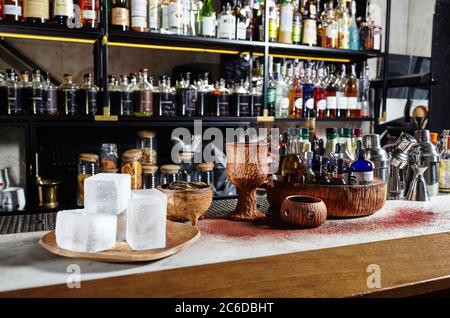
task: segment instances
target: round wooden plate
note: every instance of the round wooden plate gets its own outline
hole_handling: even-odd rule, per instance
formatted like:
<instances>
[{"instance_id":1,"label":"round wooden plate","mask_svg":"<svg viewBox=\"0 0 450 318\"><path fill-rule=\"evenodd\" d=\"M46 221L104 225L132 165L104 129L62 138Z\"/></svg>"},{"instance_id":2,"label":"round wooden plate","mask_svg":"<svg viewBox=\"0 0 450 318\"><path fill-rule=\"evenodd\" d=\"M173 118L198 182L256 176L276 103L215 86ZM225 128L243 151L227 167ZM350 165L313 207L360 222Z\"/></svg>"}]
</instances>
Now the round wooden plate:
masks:
<instances>
[{"instance_id":1,"label":"round wooden plate","mask_svg":"<svg viewBox=\"0 0 450 318\"><path fill-rule=\"evenodd\" d=\"M119 263L132 262L145 262L160 259L174 254L189 246L196 241L200 237L200 233L198 229L190 225L167 220L166 237L166 248L136 251L131 249L125 241L117 242L114 249L104 251L96 253L92 253L74 252L60 248L57 244L54 230L46 234L40 239L39 244L47 250L54 254L71 258L79 258L105 262L115 262Z\"/></svg>"}]
</instances>

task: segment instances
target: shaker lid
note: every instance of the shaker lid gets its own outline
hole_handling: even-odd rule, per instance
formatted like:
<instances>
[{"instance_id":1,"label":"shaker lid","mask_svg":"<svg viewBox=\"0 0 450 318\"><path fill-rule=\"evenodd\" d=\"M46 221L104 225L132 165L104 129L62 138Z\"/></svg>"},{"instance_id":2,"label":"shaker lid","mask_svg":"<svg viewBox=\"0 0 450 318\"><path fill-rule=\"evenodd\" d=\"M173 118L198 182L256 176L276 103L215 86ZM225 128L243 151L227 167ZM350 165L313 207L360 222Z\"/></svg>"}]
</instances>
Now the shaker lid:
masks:
<instances>
[{"instance_id":1,"label":"shaker lid","mask_svg":"<svg viewBox=\"0 0 450 318\"><path fill-rule=\"evenodd\" d=\"M376 134L368 134L363 137L363 145L365 149L374 148L380 148L380 135Z\"/></svg>"},{"instance_id":2,"label":"shaker lid","mask_svg":"<svg viewBox=\"0 0 450 318\"><path fill-rule=\"evenodd\" d=\"M208 171L212 171L214 167L214 163L212 162L207 162L203 163L200 163L196 165L197 170L205 172Z\"/></svg>"},{"instance_id":3,"label":"shaker lid","mask_svg":"<svg viewBox=\"0 0 450 318\"><path fill-rule=\"evenodd\" d=\"M97 154L89 153L81 153L79 156L80 160L88 162L95 162L99 160L99 156Z\"/></svg>"},{"instance_id":4,"label":"shaker lid","mask_svg":"<svg viewBox=\"0 0 450 318\"><path fill-rule=\"evenodd\" d=\"M162 173L166 173L171 174L178 173L180 169L180 166L175 164L168 164L160 167L160 169Z\"/></svg>"}]
</instances>

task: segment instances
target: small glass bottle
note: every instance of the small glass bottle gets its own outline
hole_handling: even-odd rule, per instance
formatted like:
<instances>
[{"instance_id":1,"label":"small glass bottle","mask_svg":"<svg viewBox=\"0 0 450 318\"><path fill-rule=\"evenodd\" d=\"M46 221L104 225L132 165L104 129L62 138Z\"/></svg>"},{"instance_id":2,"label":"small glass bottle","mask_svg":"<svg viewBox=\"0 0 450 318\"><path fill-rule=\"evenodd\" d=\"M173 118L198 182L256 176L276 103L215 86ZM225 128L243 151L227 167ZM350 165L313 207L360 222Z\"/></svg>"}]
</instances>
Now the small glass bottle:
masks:
<instances>
[{"instance_id":1,"label":"small glass bottle","mask_svg":"<svg viewBox=\"0 0 450 318\"><path fill-rule=\"evenodd\" d=\"M111 113L116 115L125 116L129 116L133 114L134 110L135 100L134 93L134 88L130 82L132 77L130 76L121 75L119 84L113 78L108 86L108 91L110 95Z\"/></svg>"},{"instance_id":2,"label":"small glass bottle","mask_svg":"<svg viewBox=\"0 0 450 318\"><path fill-rule=\"evenodd\" d=\"M178 165L172 164L168 164L160 167L161 175L161 185L168 185L172 183L180 180L180 176L179 172L180 170L180 166Z\"/></svg>"},{"instance_id":3,"label":"small glass bottle","mask_svg":"<svg viewBox=\"0 0 450 318\"><path fill-rule=\"evenodd\" d=\"M67 26L67 20L72 19L73 19L74 15L74 4L73 0L53 0L53 23L64 26ZM24 0L27 1L29 0Z\"/></svg>"},{"instance_id":4,"label":"small glass bottle","mask_svg":"<svg viewBox=\"0 0 450 318\"><path fill-rule=\"evenodd\" d=\"M229 90L225 86L225 80L221 78L220 83L216 83L214 90L210 92L211 100L210 110L208 115L216 117L228 116L230 115L229 110L229 100L230 94Z\"/></svg>"},{"instance_id":5,"label":"small glass bottle","mask_svg":"<svg viewBox=\"0 0 450 318\"><path fill-rule=\"evenodd\" d=\"M316 180L317 184L324 185L331 185L331 181L328 174L328 164L327 159L321 156L320 155L319 163L320 161L319 168L319 172L317 177L316 175Z\"/></svg>"},{"instance_id":6,"label":"small glass bottle","mask_svg":"<svg viewBox=\"0 0 450 318\"><path fill-rule=\"evenodd\" d=\"M88 115L92 116L96 114L98 110L97 103L98 92L99 90L97 86L93 84L91 72L84 75L84 83L80 87L78 91L78 102L80 110L80 115Z\"/></svg>"},{"instance_id":7,"label":"small glass bottle","mask_svg":"<svg viewBox=\"0 0 450 318\"><path fill-rule=\"evenodd\" d=\"M44 24L48 23L49 19L49 0L24 0L24 11L23 15L26 22L33 23L40 23Z\"/></svg>"},{"instance_id":8,"label":"small glass bottle","mask_svg":"<svg viewBox=\"0 0 450 318\"><path fill-rule=\"evenodd\" d=\"M28 94L28 101L25 101L25 106L24 106L27 110L29 114L37 115L37 114L41 115L46 113L43 101L44 93L44 85L42 81L40 70L34 70L32 74L32 80L30 94Z\"/></svg>"},{"instance_id":9,"label":"small glass bottle","mask_svg":"<svg viewBox=\"0 0 450 318\"><path fill-rule=\"evenodd\" d=\"M210 91L210 88L208 78L208 73L205 73L203 78L198 81L197 80L196 99L196 113L195 111L196 116L205 116L207 115L208 103L208 95Z\"/></svg>"},{"instance_id":10,"label":"small glass bottle","mask_svg":"<svg viewBox=\"0 0 450 318\"><path fill-rule=\"evenodd\" d=\"M22 104L23 112L28 114L29 110L30 99L32 95L32 84L29 77L28 71L25 70L20 72L20 76L19 76L22 95Z\"/></svg>"},{"instance_id":11,"label":"small glass bottle","mask_svg":"<svg viewBox=\"0 0 450 318\"><path fill-rule=\"evenodd\" d=\"M156 93L155 98L157 105L158 112L158 116L163 117L176 117L177 113L176 95L170 85L170 78L166 78L166 76L162 76L160 79L158 88Z\"/></svg>"},{"instance_id":12,"label":"small glass bottle","mask_svg":"<svg viewBox=\"0 0 450 318\"><path fill-rule=\"evenodd\" d=\"M326 156L330 159L332 160L333 159L333 155L338 141L337 140L337 128L326 128Z\"/></svg>"},{"instance_id":13,"label":"small glass bottle","mask_svg":"<svg viewBox=\"0 0 450 318\"><path fill-rule=\"evenodd\" d=\"M361 21L359 30L360 40L361 50L365 50L368 51L373 50L374 46L373 30L368 25L367 21Z\"/></svg>"},{"instance_id":14,"label":"small glass bottle","mask_svg":"<svg viewBox=\"0 0 450 318\"><path fill-rule=\"evenodd\" d=\"M80 10L80 19L81 25L85 28L96 28L98 25L99 21L98 16L99 18L99 0L79 0Z\"/></svg>"},{"instance_id":15,"label":"small glass bottle","mask_svg":"<svg viewBox=\"0 0 450 318\"><path fill-rule=\"evenodd\" d=\"M353 169L356 180L356 185L369 185L373 183L373 162L369 161L364 158L364 151L362 148L362 142L358 141L357 145L357 149L358 157L351 165L351 169Z\"/></svg>"},{"instance_id":16,"label":"small glass bottle","mask_svg":"<svg viewBox=\"0 0 450 318\"><path fill-rule=\"evenodd\" d=\"M250 106L250 116L263 116L264 108L263 98L262 85L260 85L255 81L252 86L252 88L250 92L250 99L251 97Z\"/></svg>"},{"instance_id":17,"label":"small glass bottle","mask_svg":"<svg viewBox=\"0 0 450 318\"><path fill-rule=\"evenodd\" d=\"M4 3L4 19L7 20L11 21L22 22L23 18L23 0L5 0Z\"/></svg>"},{"instance_id":18,"label":"small glass bottle","mask_svg":"<svg viewBox=\"0 0 450 318\"><path fill-rule=\"evenodd\" d=\"M196 178L194 166L193 162L194 154L193 152L188 152L184 151L179 154L180 166L180 179L181 181L192 182L196 180Z\"/></svg>"},{"instance_id":19,"label":"small glass bottle","mask_svg":"<svg viewBox=\"0 0 450 318\"><path fill-rule=\"evenodd\" d=\"M132 149L127 151L122 154L122 162L121 173L130 174L131 178L131 189L133 190L142 188L142 166L141 162L142 154L142 149Z\"/></svg>"},{"instance_id":20,"label":"small glass bottle","mask_svg":"<svg viewBox=\"0 0 450 318\"><path fill-rule=\"evenodd\" d=\"M304 179L304 183L307 184L316 184L316 176L312 168L312 166L313 152L309 150L305 152L305 164Z\"/></svg>"},{"instance_id":21,"label":"small glass bottle","mask_svg":"<svg viewBox=\"0 0 450 318\"><path fill-rule=\"evenodd\" d=\"M104 171L114 169L118 169L118 161L119 159L117 149L117 145L113 143L104 143L101 147L100 163L101 171L104 172Z\"/></svg>"},{"instance_id":22,"label":"small glass bottle","mask_svg":"<svg viewBox=\"0 0 450 318\"><path fill-rule=\"evenodd\" d=\"M78 115L77 102L76 93L78 88L77 85L72 82L72 74L64 74L64 80L62 84L58 88L57 93L58 111L60 115Z\"/></svg>"},{"instance_id":23,"label":"small glass bottle","mask_svg":"<svg viewBox=\"0 0 450 318\"><path fill-rule=\"evenodd\" d=\"M205 0L203 5L200 11L201 21L201 35L205 37L215 37L216 35L216 15L212 2L212 0Z\"/></svg>"},{"instance_id":24,"label":"small glass bottle","mask_svg":"<svg viewBox=\"0 0 450 318\"><path fill-rule=\"evenodd\" d=\"M157 143L156 134L154 131L146 130L142 130L137 132L137 136L136 147L138 149L142 149L142 157L141 162L150 165L157 165Z\"/></svg>"},{"instance_id":25,"label":"small glass bottle","mask_svg":"<svg viewBox=\"0 0 450 318\"><path fill-rule=\"evenodd\" d=\"M241 83L235 87L231 96L231 108L232 116L240 117L241 116L250 116L250 93L246 87L245 86L243 81L241 81Z\"/></svg>"},{"instance_id":26,"label":"small glass bottle","mask_svg":"<svg viewBox=\"0 0 450 318\"><path fill-rule=\"evenodd\" d=\"M7 115L20 115L25 113L22 104L22 85L17 81L17 77L14 69L7 69L8 78L6 82L6 87L7 109Z\"/></svg>"},{"instance_id":27,"label":"small glass bottle","mask_svg":"<svg viewBox=\"0 0 450 318\"><path fill-rule=\"evenodd\" d=\"M112 0L111 19L111 26L112 28L117 29L124 31L128 31L130 26L130 14L129 5L127 0Z\"/></svg>"},{"instance_id":28,"label":"small glass bottle","mask_svg":"<svg viewBox=\"0 0 450 318\"><path fill-rule=\"evenodd\" d=\"M336 169L336 173L333 177L332 180L332 184L335 185L346 185L345 177L344 172L344 168L343 159L341 158L340 157L337 161Z\"/></svg>"},{"instance_id":29,"label":"small glass bottle","mask_svg":"<svg viewBox=\"0 0 450 318\"><path fill-rule=\"evenodd\" d=\"M444 141L444 151L441 156L439 164L438 177L439 186L439 190L440 192L449 193L450 191L450 137L448 137L446 141L445 143Z\"/></svg>"},{"instance_id":30,"label":"small glass bottle","mask_svg":"<svg viewBox=\"0 0 450 318\"><path fill-rule=\"evenodd\" d=\"M148 117L153 115L153 89L152 85L148 80L148 69L141 69L139 73L139 81L135 89L135 106L134 115L139 116L143 116Z\"/></svg>"},{"instance_id":31,"label":"small glass bottle","mask_svg":"<svg viewBox=\"0 0 450 318\"><path fill-rule=\"evenodd\" d=\"M288 153L285 157L282 163L281 173L286 184L299 184L303 183L304 169L304 164L300 155L299 142L299 132L297 128L291 129L288 130Z\"/></svg>"},{"instance_id":32,"label":"small glass bottle","mask_svg":"<svg viewBox=\"0 0 450 318\"><path fill-rule=\"evenodd\" d=\"M214 184L214 173L213 171L214 167L214 163L212 162L206 162L204 163L200 163L196 165L196 170L198 171L197 180L197 181L206 183L213 186Z\"/></svg>"},{"instance_id":33,"label":"small glass bottle","mask_svg":"<svg viewBox=\"0 0 450 318\"><path fill-rule=\"evenodd\" d=\"M154 165L143 164L142 167L142 189L151 189L156 188L157 184L159 186L157 170L158 172L158 166Z\"/></svg>"},{"instance_id":34,"label":"small glass bottle","mask_svg":"<svg viewBox=\"0 0 450 318\"><path fill-rule=\"evenodd\" d=\"M236 35L236 18L233 14L232 12L230 3L227 3L222 12L219 14L218 19L217 34L217 38L230 39L235 39Z\"/></svg>"},{"instance_id":35,"label":"small glass bottle","mask_svg":"<svg viewBox=\"0 0 450 318\"><path fill-rule=\"evenodd\" d=\"M196 104L196 96L197 94L195 86L191 85L190 80L190 73L186 73L186 79L181 79L181 80L176 88L176 96L177 116L184 116L191 117L195 116Z\"/></svg>"},{"instance_id":36,"label":"small glass bottle","mask_svg":"<svg viewBox=\"0 0 450 318\"><path fill-rule=\"evenodd\" d=\"M98 155L90 153L83 153L79 155L78 167L77 188L78 192L77 199L77 206L84 206L84 181L85 179L98 173L99 171L99 159Z\"/></svg>"},{"instance_id":37,"label":"small glass bottle","mask_svg":"<svg viewBox=\"0 0 450 318\"><path fill-rule=\"evenodd\" d=\"M57 115L58 111L57 104L57 88L51 81L51 77L49 72L47 72L45 76L44 93L43 103L44 105L45 110L45 114L52 115Z\"/></svg>"}]
</instances>

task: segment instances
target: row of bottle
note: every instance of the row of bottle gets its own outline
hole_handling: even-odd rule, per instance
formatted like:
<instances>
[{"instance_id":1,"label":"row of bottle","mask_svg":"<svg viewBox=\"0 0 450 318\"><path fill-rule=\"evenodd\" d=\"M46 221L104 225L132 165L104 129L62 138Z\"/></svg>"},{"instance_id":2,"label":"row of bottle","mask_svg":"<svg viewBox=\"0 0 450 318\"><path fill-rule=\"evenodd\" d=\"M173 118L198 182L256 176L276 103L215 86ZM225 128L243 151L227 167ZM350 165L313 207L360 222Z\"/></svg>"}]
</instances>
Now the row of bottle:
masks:
<instances>
[{"instance_id":1,"label":"row of bottle","mask_svg":"<svg viewBox=\"0 0 450 318\"><path fill-rule=\"evenodd\" d=\"M22 71L19 76L14 69L7 69L6 74L6 79L4 73L0 70L0 113L11 115L21 115L25 114L36 115L93 115L97 113L98 108L97 104L98 88L93 83L92 74L88 73L84 75L84 83L79 87L72 82L72 74L64 74L64 81L58 88L51 82L49 73L41 74L40 70L33 70L31 82L27 71Z\"/></svg>"},{"instance_id":2,"label":"row of bottle","mask_svg":"<svg viewBox=\"0 0 450 318\"><path fill-rule=\"evenodd\" d=\"M381 28L375 25L374 15L369 4L365 20L362 18L356 18L356 0L341 0L337 1L329 0L323 1L323 8L320 0L308 0L304 1L286 0L281 0L276 3L269 3L269 41L292 44L302 44L312 46L319 46L327 48L335 48L355 50L381 50ZM359 28L356 21L359 20Z\"/></svg>"},{"instance_id":3,"label":"row of bottle","mask_svg":"<svg viewBox=\"0 0 450 318\"><path fill-rule=\"evenodd\" d=\"M98 26L100 13L99 8L99 0L2 0L3 6L0 6L0 18L9 21L43 24L50 23L70 27L84 27L95 28Z\"/></svg>"},{"instance_id":4,"label":"row of bottle","mask_svg":"<svg viewBox=\"0 0 450 318\"><path fill-rule=\"evenodd\" d=\"M322 139L311 138L308 128L289 128L287 134L287 153L282 157L281 170L281 175L283 178L283 182L290 184L314 184L329 185L334 184L339 185L350 184L365 185L373 183L373 172L374 168L373 163L364 158L364 151L362 148L362 129L356 129L352 137L352 128L342 128L338 138L338 130L335 128L326 128L326 142Z\"/></svg>"},{"instance_id":5,"label":"row of bottle","mask_svg":"<svg viewBox=\"0 0 450 318\"><path fill-rule=\"evenodd\" d=\"M185 116L263 116L263 103L262 86L257 83L250 84L244 81L227 86L225 80L221 79L213 85L209 84L208 73L192 84L189 72L172 86L170 77L162 76L159 80L158 86L153 86L153 79L149 77L147 69L141 69L137 79L135 74L123 75L118 79L113 75L109 76L108 92L110 101L111 113L119 115L158 116L166 117Z\"/></svg>"},{"instance_id":6,"label":"row of bottle","mask_svg":"<svg viewBox=\"0 0 450 318\"><path fill-rule=\"evenodd\" d=\"M267 91L268 109L275 109L275 117L316 117L323 118L350 117L355 118L370 117L370 83L368 77L368 67L366 62L363 63L359 78L357 77L355 63L349 66L342 64L339 71L335 64L326 65L320 63L315 65L309 62L306 65L306 71L303 67L303 62L294 61L291 65L284 62L275 64L271 61L268 87Z\"/></svg>"}]
</instances>

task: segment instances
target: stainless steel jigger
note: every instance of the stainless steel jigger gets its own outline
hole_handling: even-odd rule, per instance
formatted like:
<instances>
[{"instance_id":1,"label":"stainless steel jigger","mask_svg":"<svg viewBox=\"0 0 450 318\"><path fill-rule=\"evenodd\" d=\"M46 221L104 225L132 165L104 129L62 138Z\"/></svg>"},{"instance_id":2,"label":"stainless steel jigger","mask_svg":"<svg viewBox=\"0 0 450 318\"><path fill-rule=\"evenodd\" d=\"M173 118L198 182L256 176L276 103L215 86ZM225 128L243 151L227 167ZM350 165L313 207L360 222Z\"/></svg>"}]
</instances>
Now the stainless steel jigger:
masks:
<instances>
[{"instance_id":1,"label":"stainless steel jigger","mask_svg":"<svg viewBox=\"0 0 450 318\"><path fill-rule=\"evenodd\" d=\"M413 201L429 201L429 197L428 192L427 185L423 176L424 172L426 171L428 167L413 166L412 168L415 174L414 180L412 182L408 191L407 195L407 199Z\"/></svg>"}]
</instances>

